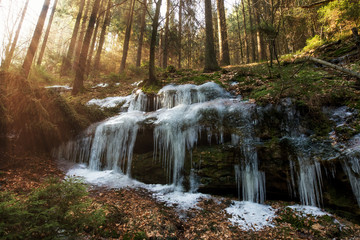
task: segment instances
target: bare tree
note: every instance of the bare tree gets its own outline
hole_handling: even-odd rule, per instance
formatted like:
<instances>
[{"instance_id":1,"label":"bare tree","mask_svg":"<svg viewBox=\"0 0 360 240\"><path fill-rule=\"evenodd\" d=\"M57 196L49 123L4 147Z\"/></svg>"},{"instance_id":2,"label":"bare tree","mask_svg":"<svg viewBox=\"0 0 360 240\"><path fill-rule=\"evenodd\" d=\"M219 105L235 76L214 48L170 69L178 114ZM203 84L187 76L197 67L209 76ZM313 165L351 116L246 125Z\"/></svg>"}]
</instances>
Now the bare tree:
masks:
<instances>
[{"instance_id":1,"label":"bare tree","mask_svg":"<svg viewBox=\"0 0 360 240\"><path fill-rule=\"evenodd\" d=\"M179 7L179 24L178 41L178 69L181 69L182 51L182 18L183 4L183 0L180 0Z\"/></svg>"},{"instance_id":2,"label":"bare tree","mask_svg":"<svg viewBox=\"0 0 360 240\"><path fill-rule=\"evenodd\" d=\"M217 11L218 29L219 43L220 61L220 65L230 65L230 61L229 48L227 33L226 18L225 13L224 0L217 0Z\"/></svg>"},{"instance_id":3,"label":"bare tree","mask_svg":"<svg viewBox=\"0 0 360 240\"><path fill-rule=\"evenodd\" d=\"M147 4L147 0L144 0L142 8L141 19L140 35L138 41L137 55L136 62L136 67L140 67L141 64L142 50L144 35L146 24L146 20Z\"/></svg>"},{"instance_id":4,"label":"bare tree","mask_svg":"<svg viewBox=\"0 0 360 240\"><path fill-rule=\"evenodd\" d=\"M169 39L169 29L170 11L170 0L167 0L166 16L165 23L165 33L164 37L163 52L163 59L162 66L163 68L167 68L168 59L168 55Z\"/></svg>"},{"instance_id":5,"label":"bare tree","mask_svg":"<svg viewBox=\"0 0 360 240\"><path fill-rule=\"evenodd\" d=\"M71 61L73 57L76 43L78 36L79 29L81 21L81 16L82 18L83 11L85 4L85 0L81 0L80 3L78 12L75 24L69 46L66 57L64 57L62 63L60 73L61 77L62 76L66 75L71 68Z\"/></svg>"},{"instance_id":6,"label":"bare tree","mask_svg":"<svg viewBox=\"0 0 360 240\"><path fill-rule=\"evenodd\" d=\"M243 19L244 29L244 40L246 56L246 63L249 63L250 62L249 57L249 46L247 34L246 28L247 28L246 20L245 7L244 0L241 0L242 8Z\"/></svg>"},{"instance_id":7,"label":"bare tree","mask_svg":"<svg viewBox=\"0 0 360 240\"><path fill-rule=\"evenodd\" d=\"M24 62L22 66L23 73L26 79L27 78L28 78L33 61L35 54L36 51L38 47L43 28L47 13L50 4L50 0L45 0L39 17L38 20L31 42L26 54Z\"/></svg>"},{"instance_id":8,"label":"bare tree","mask_svg":"<svg viewBox=\"0 0 360 240\"><path fill-rule=\"evenodd\" d=\"M90 44L92 34L93 34L94 27L98 10L99 10L100 0L95 0L91 14L86 32L82 46L82 47L77 67L76 68L76 75L74 81L73 87L72 94L75 95L80 92L83 88L83 85L85 70L87 59L88 52Z\"/></svg>"},{"instance_id":9,"label":"bare tree","mask_svg":"<svg viewBox=\"0 0 360 240\"><path fill-rule=\"evenodd\" d=\"M19 36L22 26L24 18L25 17L28 6L29 0L27 0L23 9L20 21L18 27L16 31L15 36L11 44L10 50L6 54L4 62L2 66L4 70L8 70L9 67L11 63L16 46Z\"/></svg>"},{"instance_id":10,"label":"bare tree","mask_svg":"<svg viewBox=\"0 0 360 240\"><path fill-rule=\"evenodd\" d=\"M95 46L97 39L97 34L102 16L103 16L103 5L105 1L106 0L101 0L100 7L101 10L99 12L96 20L94 32L93 30L93 36L92 38L87 61L85 73L87 77L88 76L90 71L92 59L93 54L95 47Z\"/></svg>"},{"instance_id":11,"label":"bare tree","mask_svg":"<svg viewBox=\"0 0 360 240\"><path fill-rule=\"evenodd\" d=\"M94 71L96 72L99 68L100 60L103 47L105 40L106 29L110 23L111 13L111 9L112 0L109 0L107 5L106 14L104 22L102 26L102 30L100 35L99 44L95 58L94 63Z\"/></svg>"},{"instance_id":12,"label":"bare tree","mask_svg":"<svg viewBox=\"0 0 360 240\"><path fill-rule=\"evenodd\" d=\"M55 12L58 0L55 0L49 20L45 34L42 45L39 55L37 63L37 65L41 65L41 64L45 50L48 38L50 33L51 27Z\"/></svg>"},{"instance_id":13,"label":"bare tree","mask_svg":"<svg viewBox=\"0 0 360 240\"><path fill-rule=\"evenodd\" d=\"M129 46L130 39L131 35L132 26L134 9L135 4L135 0L131 0L130 5L130 9L128 14L127 23L125 34L123 49L123 53L120 68L120 73L124 72L126 64L127 57Z\"/></svg>"},{"instance_id":14,"label":"bare tree","mask_svg":"<svg viewBox=\"0 0 360 240\"><path fill-rule=\"evenodd\" d=\"M212 22L212 11L211 0L205 0L205 27L206 33L205 54L205 63L204 72L209 72L214 71L219 69L219 67L216 59L216 55L214 43L213 25Z\"/></svg>"},{"instance_id":15,"label":"bare tree","mask_svg":"<svg viewBox=\"0 0 360 240\"><path fill-rule=\"evenodd\" d=\"M152 32L150 46L149 68L149 78L146 83L146 84L150 85L152 84L156 84L157 80L156 78L155 67L155 51L156 43L157 31L159 23L160 8L161 6L162 0L158 0L156 3L155 15L154 16L152 26Z\"/></svg>"},{"instance_id":16,"label":"bare tree","mask_svg":"<svg viewBox=\"0 0 360 240\"><path fill-rule=\"evenodd\" d=\"M253 14L251 2L252 1L248 0L248 9L250 33L251 50L251 54L252 60L254 63L257 59L256 52L256 43L254 31L253 26Z\"/></svg>"},{"instance_id":17,"label":"bare tree","mask_svg":"<svg viewBox=\"0 0 360 240\"><path fill-rule=\"evenodd\" d=\"M72 64L72 67L76 69L77 65L78 66L79 59L81 52L82 46L84 39L84 35L86 31L86 26L88 23L87 18L88 20L88 14L90 10L90 6L91 0L87 0L86 6L81 25L79 36L77 39L77 42L75 52L74 60Z\"/></svg>"}]
</instances>

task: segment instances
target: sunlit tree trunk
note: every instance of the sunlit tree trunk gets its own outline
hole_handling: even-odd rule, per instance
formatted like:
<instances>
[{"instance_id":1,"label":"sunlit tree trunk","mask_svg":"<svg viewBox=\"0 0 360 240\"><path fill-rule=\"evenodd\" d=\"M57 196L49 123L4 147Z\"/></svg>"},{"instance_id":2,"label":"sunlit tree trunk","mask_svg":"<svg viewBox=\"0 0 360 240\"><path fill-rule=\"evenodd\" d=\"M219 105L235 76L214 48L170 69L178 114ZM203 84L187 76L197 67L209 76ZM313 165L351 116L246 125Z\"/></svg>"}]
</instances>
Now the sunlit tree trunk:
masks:
<instances>
[{"instance_id":1,"label":"sunlit tree trunk","mask_svg":"<svg viewBox=\"0 0 360 240\"><path fill-rule=\"evenodd\" d=\"M245 8L244 0L241 0L242 8L243 19L244 29L244 40L246 56L246 63L249 63L249 46L247 34L246 28L247 29L246 19Z\"/></svg>"},{"instance_id":2,"label":"sunlit tree trunk","mask_svg":"<svg viewBox=\"0 0 360 240\"><path fill-rule=\"evenodd\" d=\"M140 35L138 41L137 55L136 62L136 67L140 67L141 65L142 50L143 44L144 35L146 24L146 16L147 0L144 0L143 5L141 16L141 20Z\"/></svg>"},{"instance_id":3,"label":"sunlit tree trunk","mask_svg":"<svg viewBox=\"0 0 360 240\"><path fill-rule=\"evenodd\" d=\"M111 9L112 0L109 0L107 5L106 14L105 18L100 35L99 44L96 54L94 62L94 71L96 72L98 71L101 57L101 55L105 41L105 37L106 31L107 28L110 23L111 13Z\"/></svg>"},{"instance_id":4,"label":"sunlit tree trunk","mask_svg":"<svg viewBox=\"0 0 360 240\"><path fill-rule=\"evenodd\" d=\"M81 0L80 2L79 9L74 27L72 35L67 53L66 57L64 57L62 63L60 73L61 76L63 76L67 74L71 68L71 61L73 57L74 53L75 46L78 36L79 29L81 21L81 16L82 18L83 11L85 4L85 0Z\"/></svg>"},{"instance_id":5,"label":"sunlit tree trunk","mask_svg":"<svg viewBox=\"0 0 360 240\"><path fill-rule=\"evenodd\" d=\"M152 32L150 46L149 68L149 78L147 82L148 85L154 84L157 82L155 68L155 51L156 43L157 31L159 23L160 8L161 6L162 0L158 0L156 3L156 7L155 14L153 19L152 28Z\"/></svg>"},{"instance_id":6,"label":"sunlit tree trunk","mask_svg":"<svg viewBox=\"0 0 360 240\"><path fill-rule=\"evenodd\" d=\"M239 4L236 9L236 16L237 22L238 34L238 38L240 50L241 63L244 62L243 46L243 42L241 36L241 30L240 21L239 12L240 8L239 10Z\"/></svg>"},{"instance_id":7,"label":"sunlit tree trunk","mask_svg":"<svg viewBox=\"0 0 360 240\"><path fill-rule=\"evenodd\" d=\"M216 58L216 54L214 44L213 24L212 23L212 11L211 0L205 0L205 27L206 33L205 54L205 63L204 72L209 72L214 71L219 69L219 67Z\"/></svg>"},{"instance_id":8,"label":"sunlit tree trunk","mask_svg":"<svg viewBox=\"0 0 360 240\"><path fill-rule=\"evenodd\" d=\"M74 81L73 87L72 94L75 95L80 91L83 89L83 85L85 70L88 52L92 35L94 30L94 27L98 10L99 10L100 0L95 0L89 21L89 22L84 39L77 67L76 68L76 75Z\"/></svg>"},{"instance_id":9,"label":"sunlit tree trunk","mask_svg":"<svg viewBox=\"0 0 360 240\"><path fill-rule=\"evenodd\" d=\"M55 12L58 0L55 0L51 14L49 20L45 34L42 45L37 62L37 65L41 65L41 64L45 50L48 38L50 33L51 27Z\"/></svg>"},{"instance_id":10,"label":"sunlit tree trunk","mask_svg":"<svg viewBox=\"0 0 360 240\"><path fill-rule=\"evenodd\" d=\"M183 4L183 0L180 0L179 7L179 24L178 41L178 69L181 69L182 51L182 16Z\"/></svg>"},{"instance_id":11,"label":"sunlit tree trunk","mask_svg":"<svg viewBox=\"0 0 360 240\"><path fill-rule=\"evenodd\" d=\"M164 37L163 52L163 61L162 66L163 68L167 68L168 59L168 55L169 37L169 27L170 9L170 0L167 0L166 16L165 25L165 33Z\"/></svg>"},{"instance_id":12,"label":"sunlit tree trunk","mask_svg":"<svg viewBox=\"0 0 360 240\"><path fill-rule=\"evenodd\" d=\"M78 66L79 58L81 53L82 47L82 45L84 41L84 37L86 30L86 26L88 23L87 18L88 20L88 14L90 10L90 6L91 0L87 0L86 6L81 25L79 36L77 39L77 42L75 52L74 60L72 64L72 65L76 72L77 71L76 67Z\"/></svg>"},{"instance_id":13,"label":"sunlit tree trunk","mask_svg":"<svg viewBox=\"0 0 360 240\"><path fill-rule=\"evenodd\" d=\"M29 0L27 0L23 9L20 21L18 27L16 31L15 36L11 44L11 46L9 52L6 54L4 62L2 67L3 67L4 70L6 70L9 68L16 46L22 26L26 13L28 6Z\"/></svg>"},{"instance_id":14,"label":"sunlit tree trunk","mask_svg":"<svg viewBox=\"0 0 360 240\"><path fill-rule=\"evenodd\" d=\"M218 25L219 45L220 61L220 65L230 65L230 61L229 48L227 33L226 18L225 13L224 0L217 0L217 9Z\"/></svg>"},{"instance_id":15,"label":"sunlit tree trunk","mask_svg":"<svg viewBox=\"0 0 360 240\"><path fill-rule=\"evenodd\" d=\"M103 0L101 0L100 6L100 10L97 17L95 25L95 29L94 30L88 55L86 67L86 71L85 72L86 76L88 76L90 71L92 59L93 54L95 47L95 46L97 39L97 34L102 16L104 15L99 15L102 13L103 9L103 5L105 1Z\"/></svg>"},{"instance_id":16,"label":"sunlit tree trunk","mask_svg":"<svg viewBox=\"0 0 360 240\"><path fill-rule=\"evenodd\" d=\"M38 20L31 42L26 54L24 62L22 66L23 73L26 79L27 78L28 78L33 61L35 54L36 50L37 50L42 32L48 9L50 4L50 0L45 0L39 17Z\"/></svg>"},{"instance_id":17,"label":"sunlit tree trunk","mask_svg":"<svg viewBox=\"0 0 360 240\"><path fill-rule=\"evenodd\" d=\"M123 53L120 68L120 73L124 72L126 64L127 57L129 46L130 39L132 27L133 17L135 2L135 0L131 0L130 4L130 8L128 16L126 29L124 42L123 47Z\"/></svg>"},{"instance_id":18,"label":"sunlit tree trunk","mask_svg":"<svg viewBox=\"0 0 360 240\"><path fill-rule=\"evenodd\" d=\"M253 8L250 0L248 0L248 10L250 30L250 34L251 50L251 57L253 62L255 62L257 60L256 51L256 42L255 35L253 27L253 11L252 13Z\"/></svg>"}]
</instances>

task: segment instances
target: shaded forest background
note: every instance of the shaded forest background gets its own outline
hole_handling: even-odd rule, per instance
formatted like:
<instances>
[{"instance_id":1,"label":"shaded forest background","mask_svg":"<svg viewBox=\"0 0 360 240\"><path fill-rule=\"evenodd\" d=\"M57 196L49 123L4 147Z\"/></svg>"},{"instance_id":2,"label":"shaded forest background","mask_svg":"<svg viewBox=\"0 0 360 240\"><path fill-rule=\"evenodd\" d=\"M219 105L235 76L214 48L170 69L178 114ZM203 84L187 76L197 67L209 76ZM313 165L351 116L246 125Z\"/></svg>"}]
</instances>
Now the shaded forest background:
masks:
<instances>
[{"instance_id":1,"label":"shaded forest background","mask_svg":"<svg viewBox=\"0 0 360 240\"><path fill-rule=\"evenodd\" d=\"M39 74L45 75L49 78L59 78L52 75L56 74L73 83L73 95L82 90L84 80L106 75L119 79L138 74L154 82L156 78L156 69L203 69L207 71L217 70L218 66L233 65L263 61L269 61L269 66L279 61L279 56L307 51L328 42L349 36L351 29L359 25L360 5L356 0L297 1L279 0L262 1L258 0L249 0L230 2L219 0L212 2L208 0L203 1L181 0L176 1L96 0L80 0L76 1L62 0L45 0L37 21L30 31L25 31L27 12L33 1L0 1L1 10L7 14L2 37L1 68L5 70L22 71L27 78L32 67L30 78L35 78Z\"/></svg>"}]
</instances>

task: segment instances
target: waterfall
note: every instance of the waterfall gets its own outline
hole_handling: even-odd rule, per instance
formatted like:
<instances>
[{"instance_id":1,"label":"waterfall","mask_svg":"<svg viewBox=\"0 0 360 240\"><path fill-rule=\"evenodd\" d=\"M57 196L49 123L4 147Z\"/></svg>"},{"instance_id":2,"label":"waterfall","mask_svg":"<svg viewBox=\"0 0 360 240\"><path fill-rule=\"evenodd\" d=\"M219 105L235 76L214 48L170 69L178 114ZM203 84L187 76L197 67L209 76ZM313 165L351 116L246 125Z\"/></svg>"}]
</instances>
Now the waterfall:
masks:
<instances>
[{"instance_id":1,"label":"waterfall","mask_svg":"<svg viewBox=\"0 0 360 240\"><path fill-rule=\"evenodd\" d=\"M350 145L350 146L346 151L345 159L343 160L342 164L344 171L347 175L349 179L352 190L359 206L360 206L360 145L359 147L360 140L360 136L359 134L355 136L349 141Z\"/></svg>"},{"instance_id":2,"label":"waterfall","mask_svg":"<svg viewBox=\"0 0 360 240\"><path fill-rule=\"evenodd\" d=\"M310 138L302 132L304 128L300 124L299 114L293 106L290 99L282 99L279 105L257 106L253 103L236 98L232 98L230 94L215 83L208 83L198 86L190 84L177 86L173 85L165 86L155 95L148 95L139 90L127 97L113 97L101 100L97 99L91 100L87 104L96 104L102 108L111 107L119 107L118 115L90 127L75 139L64 144L53 153L59 159L64 159L84 164L90 170L110 170L131 176L133 161L134 149L142 154L142 139L137 134L146 128L146 141L153 141L153 162L164 169L163 182L167 177L167 183L172 185L174 189L183 190L184 185L188 184L191 192L196 192L202 179L196 175L198 170L189 159L194 149L203 145L218 145L231 150L235 155L225 173L230 174L235 173L235 179L239 200L263 203L266 195L264 163L259 161L260 152L258 150L265 141L260 139L259 134L260 125L268 120L272 113L282 116L267 124L276 123L276 131L280 132L276 137L285 142L289 145L289 172L288 183L289 189L293 196L298 196L302 204L318 206L322 205L322 168L318 159L322 159L323 153L318 153L319 149L326 152L326 148L315 146ZM347 154L343 166L345 172L348 176L355 196L360 206L360 180L359 151L353 150ZM267 134L271 136L271 127ZM334 153L328 150L328 156ZM134 175L139 174L134 170Z\"/></svg>"}]
</instances>

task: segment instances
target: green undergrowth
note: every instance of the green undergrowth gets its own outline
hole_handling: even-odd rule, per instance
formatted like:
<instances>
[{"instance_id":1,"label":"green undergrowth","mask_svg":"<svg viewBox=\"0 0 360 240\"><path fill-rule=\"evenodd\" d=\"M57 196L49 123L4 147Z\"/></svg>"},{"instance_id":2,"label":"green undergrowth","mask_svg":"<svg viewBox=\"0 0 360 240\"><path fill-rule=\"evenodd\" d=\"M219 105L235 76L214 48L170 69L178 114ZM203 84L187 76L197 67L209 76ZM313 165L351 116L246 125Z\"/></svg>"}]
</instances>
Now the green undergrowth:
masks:
<instances>
[{"instance_id":1,"label":"green undergrowth","mask_svg":"<svg viewBox=\"0 0 360 240\"><path fill-rule=\"evenodd\" d=\"M33 190L27 195L19 195L9 192L0 192L0 239L73 239L83 233L90 234L98 234L100 230L100 226L104 224L106 220L105 212L104 208L95 204L92 199L88 197L88 193L85 185L80 180L73 178L68 178L63 181L59 179L51 178L38 188Z\"/></svg>"},{"instance_id":2,"label":"green undergrowth","mask_svg":"<svg viewBox=\"0 0 360 240\"><path fill-rule=\"evenodd\" d=\"M305 214L297 211L288 207L283 207L277 211L277 216L274 220L279 224L286 223L288 224L297 231L302 233L302 234L315 237L317 239L344 239L354 235L353 229L348 227L342 226L340 222L336 221L334 217L330 215L316 216L309 214Z\"/></svg>"},{"instance_id":3,"label":"green undergrowth","mask_svg":"<svg viewBox=\"0 0 360 240\"><path fill-rule=\"evenodd\" d=\"M255 99L259 104L276 103L282 98L289 97L295 99L298 104L307 105L309 109L316 108L323 105L346 105L360 109L360 98L358 92L354 87L356 83L353 79L346 78L336 73L330 73L322 69L314 67L312 63L306 61L299 63L283 64L279 66L268 67L265 63L256 65L249 67L244 66L239 68L238 72L232 80L238 82L238 87L239 93L246 99Z\"/></svg>"}]
</instances>

